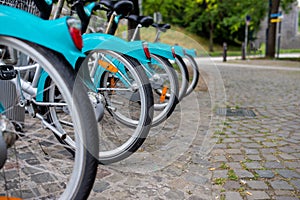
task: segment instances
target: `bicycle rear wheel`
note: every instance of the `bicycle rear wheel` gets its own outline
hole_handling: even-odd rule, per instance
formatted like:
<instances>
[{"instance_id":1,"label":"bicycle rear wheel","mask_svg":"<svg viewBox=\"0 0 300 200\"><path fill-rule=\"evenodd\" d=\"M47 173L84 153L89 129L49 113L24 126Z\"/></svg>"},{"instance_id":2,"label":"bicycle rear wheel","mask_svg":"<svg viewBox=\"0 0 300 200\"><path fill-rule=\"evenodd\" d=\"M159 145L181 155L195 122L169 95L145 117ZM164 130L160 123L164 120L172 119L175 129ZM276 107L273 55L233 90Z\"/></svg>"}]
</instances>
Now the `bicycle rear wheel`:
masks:
<instances>
[{"instance_id":1,"label":"bicycle rear wheel","mask_svg":"<svg viewBox=\"0 0 300 200\"><path fill-rule=\"evenodd\" d=\"M100 95L104 96L105 112L103 120L99 123L99 127L102 131L99 137L100 143L99 161L103 164L107 164L119 161L126 158L136 151L144 142L150 130L153 116L153 96L151 86L147 77L141 66L132 58L113 51L101 50L95 50L89 54L89 60L91 77L93 77L94 82L98 89ZM92 58L93 55L97 57Z\"/></svg>"},{"instance_id":2,"label":"bicycle rear wheel","mask_svg":"<svg viewBox=\"0 0 300 200\"><path fill-rule=\"evenodd\" d=\"M82 67L89 67L90 76L85 78L91 78L98 91L98 94L92 94L102 99L105 109L103 119L98 123L99 131L99 162L102 164L110 164L125 159L137 150L143 143L149 132L153 115L153 97L151 87L145 73L139 65L133 65L133 60L126 56L115 52L104 50L96 50L87 53L87 57L83 63ZM55 108L49 108L49 122L53 123L61 132L67 132L66 126L71 125L61 115L61 111ZM59 100L59 94L53 88L46 93L47 99L53 102ZM73 138L68 136L60 140L72 152L74 148L74 143ZM68 109L63 109L65 113Z\"/></svg>"},{"instance_id":3,"label":"bicycle rear wheel","mask_svg":"<svg viewBox=\"0 0 300 200\"><path fill-rule=\"evenodd\" d=\"M156 126L160 124L170 116L176 107L178 102L179 94L179 82L178 77L175 70L169 61L165 58L155 54L151 54L151 63L147 66L145 70L149 73L150 81L153 89L154 101L154 109L155 111L152 126Z\"/></svg>"},{"instance_id":4,"label":"bicycle rear wheel","mask_svg":"<svg viewBox=\"0 0 300 200\"><path fill-rule=\"evenodd\" d=\"M17 135L18 138L8 152L8 158L2 170L0 181L5 187L0 189L8 196L17 196L21 198L44 199L86 199L92 188L96 173L98 162L94 155L98 156L98 137L96 136L97 130L95 116L82 83L76 79L75 74L63 57L50 50L32 43L26 42L22 40L5 36L0 36L0 47L2 55L0 61L0 65L6 65L13 66L18 72L18 76L14 80L12 89L19 94L13 99L11 99L10 105L6 105L4 112L8 113L12 109L22 104L28 112L25 115L25 120L21 123L23 127L22 132L17 131L12 129L7 131ZM67 130L74 135L74 145L76 150L75 157L65 150L65 146L58 143L53 134L58 134L59 130L55 128L52 124L47 123L45 115L41 111L45 105L57 106L56 102L41 102L36 99L37 95L37 84L41 79L43 72L47 72L50 78L55 85L51 85L44 90L55 87L64 100L63 104L68 106L68 118L72 123L72 127ZM16 122L12 117L10 121L14 124ZM2 99L4 94L0 94Z\"/></svg>"}]
</instances>

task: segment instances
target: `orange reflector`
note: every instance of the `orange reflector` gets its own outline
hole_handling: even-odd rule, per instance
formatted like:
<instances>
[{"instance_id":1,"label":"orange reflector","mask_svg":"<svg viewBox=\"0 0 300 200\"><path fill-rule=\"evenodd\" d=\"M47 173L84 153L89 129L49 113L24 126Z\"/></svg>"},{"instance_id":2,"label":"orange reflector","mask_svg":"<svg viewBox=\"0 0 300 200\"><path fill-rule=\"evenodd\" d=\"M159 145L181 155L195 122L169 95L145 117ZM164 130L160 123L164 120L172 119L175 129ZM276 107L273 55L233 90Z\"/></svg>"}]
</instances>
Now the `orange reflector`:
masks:
<instances>
[{"instance_id":1,"label":"orange reflector","mask_svg":"<svg viewBox=\"0 0 300 200\"><path fill-rule=\"evenodd\" d=\"M166 86L164 86L162 90L162 92L160 97L160 101L162 104L165 100L167 91L168 91L168 87Z\"/></svg>"},{"instance_id":2,"label":"orange reflector","mask_svg":"<svg viewBox=\"0 0 300 200\"><path fill-rule=\"evenodd\" d=\"M23 200L20 198L12 197L0 196L0 200Z\"/></svg>"},{"instance_id":3,"label":"orange reflector","mask_svg":"<svg viewBox=\"0 0 300 200\"><path fill-rule=\"evenodd\" d=\"M118 71L118 69L116 67L109 63L102 60L98 60L98 64L102 67L110 72L115 73L119 72Z\"/></svg>"},{"instance_id":4,"label":"orange reflector","mask_svg":"<svg viewBox=\"0 0 300 200\"><path fill-rule=\"evenodd\" d=\"M116 84L115 79L114 77L111 77L110 82L110 86L111 88L115 88Z\"/></svg>"}]
</instances>

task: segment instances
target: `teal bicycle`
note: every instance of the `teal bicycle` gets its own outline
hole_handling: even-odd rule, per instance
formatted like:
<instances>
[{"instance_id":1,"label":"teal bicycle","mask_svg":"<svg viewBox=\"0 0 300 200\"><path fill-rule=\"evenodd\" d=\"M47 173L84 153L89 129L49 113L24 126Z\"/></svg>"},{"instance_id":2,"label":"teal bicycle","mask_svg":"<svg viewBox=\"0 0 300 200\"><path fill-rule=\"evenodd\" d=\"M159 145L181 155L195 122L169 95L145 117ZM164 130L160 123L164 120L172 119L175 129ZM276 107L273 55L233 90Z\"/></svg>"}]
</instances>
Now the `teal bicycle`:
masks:
<instances>
[{"instance_id":1,"label":"teal bicycle","mask_svg":"<svg viewBox=\"0 0 300 200\"><path fill-rule=\"evenodd\" d=\"M70 17L52 21L43 20L22 10L0 5L0 23L3 28L0 31L0 78L1 90L0 97L1 101L0 108L0 164L2 169L0 173L0 193L10 199L13 197L39 199L87 199L96 176L98 161L98 141L95 115L87 94L87 90L81 81L83 73L79 70L76 74L72 65L77 62L78 57L84 56L80 50L79 42L81 35L77 33L80 24ZM72 126L63 125L66 132L62 132L45 118L52 107L61 107L61 117ZM70 131L76 151L75 155L69 154L64 145L60 144L56 138L65 139ZM60 95L63 102L57 99L40 101L36 99L40 93L48 93L48 97ZM21 8L36 9L27 4L33 1L17 1L23 3ZM47 77L45 82L49 84L45 87L40 87L43 77ZM6 1L5 5L16 6L20 5L12 5L10 1Z\"/></svg>"}]
</instances>

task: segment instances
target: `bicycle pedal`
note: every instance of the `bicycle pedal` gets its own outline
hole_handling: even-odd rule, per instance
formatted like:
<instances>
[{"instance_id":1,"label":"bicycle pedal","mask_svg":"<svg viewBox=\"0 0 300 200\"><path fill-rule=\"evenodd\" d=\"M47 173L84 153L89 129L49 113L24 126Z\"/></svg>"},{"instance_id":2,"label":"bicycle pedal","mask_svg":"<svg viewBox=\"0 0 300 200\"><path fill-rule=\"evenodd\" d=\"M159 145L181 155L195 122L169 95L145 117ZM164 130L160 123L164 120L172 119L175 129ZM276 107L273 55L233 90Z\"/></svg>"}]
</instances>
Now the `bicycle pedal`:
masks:
<instances>
[{"instance_id":1,"label":"bicycle pedal","mask_svg":"<svg viewBox=\"0 0 300 200\"><path fill-rule=\"evenodd\" d=\"M17 73L17 72L12 65L0 65L0 80L10 80L16 77Z\"/></svg>"}]
</instances>

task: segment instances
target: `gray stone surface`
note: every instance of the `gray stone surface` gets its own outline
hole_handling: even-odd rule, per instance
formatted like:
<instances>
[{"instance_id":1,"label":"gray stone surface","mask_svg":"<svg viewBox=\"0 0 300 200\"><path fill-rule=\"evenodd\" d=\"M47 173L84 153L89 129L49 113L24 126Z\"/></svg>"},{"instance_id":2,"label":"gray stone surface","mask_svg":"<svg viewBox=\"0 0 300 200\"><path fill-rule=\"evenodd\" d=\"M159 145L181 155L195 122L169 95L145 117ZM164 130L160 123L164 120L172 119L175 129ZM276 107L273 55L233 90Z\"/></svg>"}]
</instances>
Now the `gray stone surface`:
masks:
<instances>
[{"instance_id":1,"label":"gray stone surface","mask_svg":"<svg viewBox=\"0 0 300 200\"><path fill-rule=\"evenodd\" d=\"M89 199L131 199L146 199L163 200L172 199L209 200L225 198L229 200L268 199L295 200L300 196L300 114L299 110L300 88L300 70L296 67L289 67L284 64L276 65L277 62L269 64L259 60L254 66L251 60L240 63L219 64L217 70L222 77L222 81L215 79L215 74L210 72L214 66L205 64L206 60L199 60L200 68L208 82L210 92L197 91L189 98L185 98L169 119L163 125L153 128L141 149L125 160L109 165L100 165L95 183ZM32 175L31 189L24 188L24 198L34 197L34 193L45 199L52 199L49 195L58 189L60 185L51 182L56 178L33 168L24 166L21 171L26 176ZM245 108L255 111L256 117L225 117L217 116L214 111L218 107L226 107ZM29 152L23 152L17 156L26 164L37 166L46 166L50 162L41 162ZM7 188L17 188L16 181L18 177L15 170L6 172L6 178L13 180L7 184ZM222 101L219 95L226 91L226 101ZM67 159L64 154L55 154ZM62 169L63 173L68 173L68 169ZM0 176L1 185L4 180L3 176ZM215 103L211 100L216 99L220 101ZM32 125L33 130L40 128ZM2 185L0 194L4 194ZM218 88L224 84L224 88ZM183 132L179 131L182 126ZM47 147L52 145L47 143Z\"/></svg>"}]
</instances>

